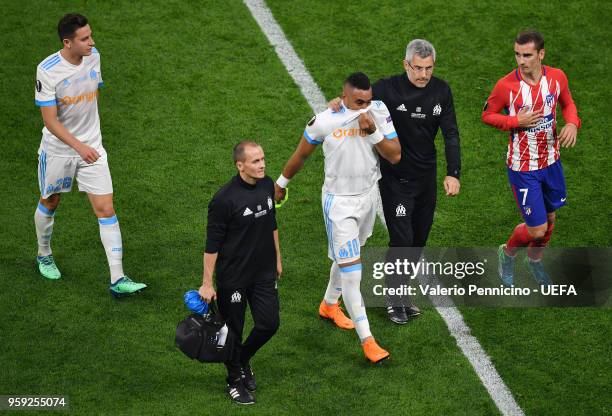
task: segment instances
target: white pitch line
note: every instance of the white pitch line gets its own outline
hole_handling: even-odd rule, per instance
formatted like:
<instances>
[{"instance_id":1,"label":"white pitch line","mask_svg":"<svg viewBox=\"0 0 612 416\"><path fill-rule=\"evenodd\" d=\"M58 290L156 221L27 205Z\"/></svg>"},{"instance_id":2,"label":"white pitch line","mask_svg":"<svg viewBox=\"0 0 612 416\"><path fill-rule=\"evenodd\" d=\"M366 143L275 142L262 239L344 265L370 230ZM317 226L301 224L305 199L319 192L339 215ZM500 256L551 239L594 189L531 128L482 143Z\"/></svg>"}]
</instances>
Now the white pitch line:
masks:
<instances>
[{"instance_id":1,"label":"white pitch line","mask_svg":"<svg viewBox=\"0 0 612 416\"><path fill-rule=\"evenodd\" d=\"M436 306L436 310L444 320L451 334L456 340L458 346L471 364L479 378L498 408L503 415L524 416L524 412L515 400L511 392L498 373L490 359L476 338L472 335L469 327L465 322L461 313L457 308L451 298L447 296L437 296L429 295L433 305L445 305L443 306ZM428 276L418 275L421 284L443 286L435 276Z\"/></svg>"},{"instance_id":2,"label":"white pitch line","mask_svg":"<svg viewBox=\"0 0 612 416\"><path fill-rule=\"evenodd\" d=\"M456 340L457 344L470 363L501 413L508 416L524 416L524 412L517 403L512 394L496 370L490 359L478 341L471 333L469 326L465 323L462 315L450 298L446 298L439 302L433 304L453 305L454 306L436 307L436 309L446 324L451 334ZM327 102L323 94L286 37L282 29L263 0L243 0L263 32L275 49L276 53L299 88L315 114L325 110Z\"/></svg>"},{"instance_id":3,"label":"white pitch line","mask_svg":"<svg viewBox=\"0 0 612 416\"><path fill-rule=\"evenodd\" d=\"M264 1L243 0L246 5L275 50L278 56L306 99L315 114L325 110L327 106L327 102L323 94L318 85L314 80L302 61L298 56L279 25L274 18L270 10Z\"/></svg>"}]
</instances>

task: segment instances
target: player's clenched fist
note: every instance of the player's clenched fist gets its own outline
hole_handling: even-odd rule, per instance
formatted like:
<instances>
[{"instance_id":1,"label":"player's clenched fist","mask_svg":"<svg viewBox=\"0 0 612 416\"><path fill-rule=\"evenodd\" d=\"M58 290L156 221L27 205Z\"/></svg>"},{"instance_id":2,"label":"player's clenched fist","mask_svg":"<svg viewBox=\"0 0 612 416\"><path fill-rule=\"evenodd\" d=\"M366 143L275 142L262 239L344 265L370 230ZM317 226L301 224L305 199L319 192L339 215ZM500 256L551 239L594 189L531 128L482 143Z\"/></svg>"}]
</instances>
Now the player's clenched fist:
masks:
<instances>
[{"instance_id":1,"label":"player's clenched fist","mask_svg":"<svg viewBox=\"0 0 612 416\"><path fill-rule=\"evenodd\" d=\"M275 194L274 198L276 203L277 202L278 203L284 199L286 193L286 189L282 188L276 183L274 183Z\"/></svg>"},{"instance_id":2,"label":"player's clenched fist","mask_svg":"<svg viewBox=\"0 0 612 416\"><path fill-rule=\"evenodd\" d=\"M373 134L376 130L376 125L373 120L371 116L367 113L361 113L358 119L360 129L365 132L369 135Z\"/></svg>"}]
</instances>

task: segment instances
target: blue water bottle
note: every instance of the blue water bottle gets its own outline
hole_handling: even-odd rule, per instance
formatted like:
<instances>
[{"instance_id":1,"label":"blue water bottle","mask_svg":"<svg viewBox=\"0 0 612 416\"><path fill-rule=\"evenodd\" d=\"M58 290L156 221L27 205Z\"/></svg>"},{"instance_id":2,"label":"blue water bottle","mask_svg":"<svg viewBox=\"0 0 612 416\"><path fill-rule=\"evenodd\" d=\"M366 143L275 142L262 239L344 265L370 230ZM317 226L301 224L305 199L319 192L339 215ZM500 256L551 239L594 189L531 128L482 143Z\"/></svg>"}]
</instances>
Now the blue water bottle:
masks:
<instances>
[{"instance_id":1,"label":"blue water bottle","mask_svg":"<svg viewBox=\"0 0 612 416\"><path fill-rule=\"evenodd\" d=\"M209 310L209 304L202 299L199 294L197 290L189 290L184 295L184 302L188 309L194 313L202 315L206 315Z\"/></svg>"}]
</instances>

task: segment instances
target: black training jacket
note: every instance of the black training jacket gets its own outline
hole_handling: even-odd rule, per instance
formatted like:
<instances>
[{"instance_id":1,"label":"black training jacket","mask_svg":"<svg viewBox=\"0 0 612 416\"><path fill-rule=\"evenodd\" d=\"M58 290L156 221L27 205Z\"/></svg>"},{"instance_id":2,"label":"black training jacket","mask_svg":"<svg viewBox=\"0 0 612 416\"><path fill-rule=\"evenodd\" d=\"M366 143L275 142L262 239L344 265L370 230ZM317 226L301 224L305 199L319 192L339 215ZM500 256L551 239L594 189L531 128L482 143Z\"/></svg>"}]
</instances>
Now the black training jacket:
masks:
<instances>
[{"instance_id":1,"label":"black training jacket","mask_svg":"<svg viewBox=\"0 0 612 416\"><path fill-rule=\"evenodd\" d=\"M445 150L447 165L447 175L459 178L461 170L459 136L451 90L446 82L433 76L425 88L418 88L410 82L406 73L379 80L373 85L373 98L384 102L389 109L402 149L402 157L399 164L393 165L381 157L381 171L383 175L393 174L398 177L418 177L427 175L435 172L436 164L436 151L434 140L439 127L441 128L445 143Z\"/></svg>"},{"instance_id":2,"label":"black training jacket","mask_svg":"<svg viewBox=\"0 0 612 416\"><path fill-rule=\"evenodd\" d=\"M244 288L250 286L255 280L276 279L276 254L273 233L277 228L274 203L274 185L272 179L266 176L254 185L248 184L237 174L215 194L208 207L208 220L205 253L218 253L215 271L217 287L236 288Z\"/></svg>"}]
</instances>

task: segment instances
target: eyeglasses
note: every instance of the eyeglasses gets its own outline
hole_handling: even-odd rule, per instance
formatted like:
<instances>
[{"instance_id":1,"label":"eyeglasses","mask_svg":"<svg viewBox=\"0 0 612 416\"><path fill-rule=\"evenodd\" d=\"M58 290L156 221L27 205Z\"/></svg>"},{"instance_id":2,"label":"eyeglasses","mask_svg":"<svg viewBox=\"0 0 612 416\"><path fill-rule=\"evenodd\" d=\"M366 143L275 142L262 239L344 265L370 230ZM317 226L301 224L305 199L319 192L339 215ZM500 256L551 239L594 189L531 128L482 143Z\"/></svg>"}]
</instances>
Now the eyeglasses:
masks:
<instances>
[{"instance_id":1,"label":"eyeglasses","mask_svg":"<svg viewBox=\"0 0 612 416\"><path fill-rule=\"evenodd\" d=\"M413 66L409 63L411 62L407 62L408 66L414 71L418 73L422 72L431 73L432 73L433 69L433 66L423 67L417 66Z\"/></svg>"}]
</instances>

